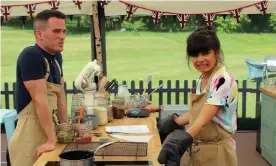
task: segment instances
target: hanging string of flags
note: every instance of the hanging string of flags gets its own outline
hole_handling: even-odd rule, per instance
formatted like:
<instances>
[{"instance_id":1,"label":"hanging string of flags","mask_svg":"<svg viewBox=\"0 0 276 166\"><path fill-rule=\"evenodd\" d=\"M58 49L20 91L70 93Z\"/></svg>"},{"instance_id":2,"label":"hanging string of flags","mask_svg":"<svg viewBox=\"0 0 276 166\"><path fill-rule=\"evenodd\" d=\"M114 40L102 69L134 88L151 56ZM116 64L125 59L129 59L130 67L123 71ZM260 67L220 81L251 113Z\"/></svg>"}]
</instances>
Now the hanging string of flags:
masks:
<instances>
[{"instance_id":1,"label":"hanging string of flags","mask_svg":"<svg viewBox=\"0 0 276 166\"><path fill-rule=\"evenodd\" d=\"M148 9L138 6L129 3L122 0L118 0L125 5L126 9L126 19L128 19L134 15L137 10L148 10L152 15L152 19L155 24L159 22L163 15L169 14L170 15L176 15L177 18L182 29L183 28L184 28L188 21L190 16L195 14L185 13L174 13L163 11L157 11L152 9ZM258 2L252 3L252 5L249 5L244 7L240 7L236 9L232 9L228 11L218 12L208 13L204 13L196 14L197 15L202 15L205 21L208 26L211 26L216 16L217 15L223 13L223 14L227 13L231 14L236 20L239 24L241 12L244 8L253 7L255 6L259 11L261 14L265 15L268 7L268 0L261 0ZM24 7L26 12L29 16L30 19L33 19L35 11L38 5L48 3L49 9L54 10L59 10L60 8L60 0L52 0L43 2L36 3L32 3L28 4L18 5L1 6L1 12L3 17L6 22L10 16L13 7L17 7L20 6ZM83 2L83 0L71 0L73 6L74 5L78 10L82 10ZM100 2L100 6L103 8L107 7L112 0L97 0Z\"/></svg>"}]
</instances>

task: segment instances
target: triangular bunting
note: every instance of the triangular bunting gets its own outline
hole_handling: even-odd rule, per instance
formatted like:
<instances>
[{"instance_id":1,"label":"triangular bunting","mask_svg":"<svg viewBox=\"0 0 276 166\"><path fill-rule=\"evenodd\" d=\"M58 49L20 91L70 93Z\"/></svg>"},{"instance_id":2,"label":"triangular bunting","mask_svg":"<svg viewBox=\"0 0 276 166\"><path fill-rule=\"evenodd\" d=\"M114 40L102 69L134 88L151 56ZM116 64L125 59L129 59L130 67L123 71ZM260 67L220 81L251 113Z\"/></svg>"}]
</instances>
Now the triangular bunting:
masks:
<instances>
[{"instance_id":1,"label":"triangular bunting","mask_svg":"<svg viewBox=\"0 0 276 166\"><path fill-rule=\"evenodd\" d=\"M104 8L107 4L108 6L108 3L112 0L101 0L100 3L102 8Z\"/></svg>"},{"instance_id":2,"label":"triangular bunting","mask_svg":"<svg viewBox=\"0 0 276 166\"><path fill-rule=\"evenodd\" d=\"M152 11L152 16L154 24L157 24L160 20L160 19L163 14L163 12Z\"/></svg>"},{"instance_id":3,"label":"triangular bunting","mask_svg":"<svg viewBox=\"0 0 276 166\"><path fill-rule=\"evenodd\" d=\"M234 19L235 17L238 24L239 23L240 13L241 15L242 8L238 8L240 9L236 9L229 12L233 15Z\"/></svg>"},{"instance_id":4,"label":"triangular bunting","mask_svg":"<svg viewBox=\"0 0 276 166\"><path fill-rule=\"evenodd\" d=\"M216 15L217 14L203 14L203 16L207 25L207 26L211 26L214 19Z\"/></svg>"},{"instance_id":5,"label":"triangular bunting","mask_svg":"<svg viewBox=\"0 0 276 166\"><path fill-rule=\"evenodd\" d=\"M260 10L260 13L261 11L264 16L266 13L268 0L265 0L255 5L258 10Z\"/></svg>"},{"instance_id":6,"label":"triangular bunting","mask_svg":"<svg viewBox=\"0 0 276 166\"><path fill-rule=\"evenodd\" d=\"M36 7L36 4L27 4L29 5L24 5L25 8L30 17L30 19L33 19L33 15L35 11Z\"/></svg>"},{"instance_id":7,"label":"triangular bunting","mask_svg":"<svg viewBox=\"0 0 276 166\"><path fill-rule=\"evenodd\" d=\"M81 10L82 1L80 0L73 0L74 4L78 7L79 10Z\"/></svg>"},{"instance_id":8,"label":"triangular bunting","mask_svg":"<svg viewBox=\"0 0 276 166\"><path fill-rule=\"evenodd\" d=\"M3 17L4 15L4 20L7 21L9 16L11 12L11 6L1 6L1 10Z\"/></svg>"},{"instance_id":9,"label":"triangular bunting","mask_svg":"<svg viewBox=\"0 0 276 166\"><path fill-rule=\"evenodd\" d=\"M186 14L177 14L177 17L179 21L181 28L185 28L184 27L188 21L188 19L190 15Z\"/></svg>"},{"instance_id":10,"label":"triangular bunting","mask_svg":"<svg viewBox=\"0 0 276 166\"><path fill-rule=\"evenodd\" d=\"M138 7L131 5L126 4L127 8L126 7L127 18L125 19L128 19L135 13L138 8Z\"/></svg>"},{"instance_id":11,"label":"triangular bunting","mask_svg":"<svg viewBox=\"0 0 276 166\"><path fill-rule=\"evenodd\" d=\"M68 16L71 22L73 19L73 15L68 15Z\"/></svg>"},{"instance_id":12,"label":"triangular bunting","mask_svg":"<svg viewBox=\"0 0 276 166\"><path fill-rule=\"evenodd\" d=\"M51 1L47 3L51 6L51 10L58 10L60 2L61 1L57 0L55 1Z\"/></svg>"}]
</instances>

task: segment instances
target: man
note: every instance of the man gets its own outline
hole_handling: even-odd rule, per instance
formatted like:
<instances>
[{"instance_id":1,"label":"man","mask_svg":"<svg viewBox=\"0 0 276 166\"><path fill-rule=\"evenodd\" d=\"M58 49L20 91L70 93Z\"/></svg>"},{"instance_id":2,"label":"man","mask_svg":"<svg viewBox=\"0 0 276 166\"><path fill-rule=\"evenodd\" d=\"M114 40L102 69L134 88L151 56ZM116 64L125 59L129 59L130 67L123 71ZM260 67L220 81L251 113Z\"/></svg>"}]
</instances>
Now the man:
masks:
<instances>
[{"instance_id":1,"label":"man","mask_svg":"<svg viewBox=\"0 0 276 166\"><path fill-rule=\"evenodd\" d=\"M16 72L17 76L16 83L16 107L18 114L18 121L17 126L8 146L11 165L14 166L29 166L33 165L39 156L46 152L54 150L57 140L55 130L55 126L59 123L67 122L67 114L66 101L64 89L64 80L62 70L62 58L61 53L63 50L66 29L65 20L66 16L59 11L45 10L39 13L38 13L34 21L34 32L36 41L36 45L25 48L21 53L17 61L17 68Z\"/></svg>"}]
</instances>

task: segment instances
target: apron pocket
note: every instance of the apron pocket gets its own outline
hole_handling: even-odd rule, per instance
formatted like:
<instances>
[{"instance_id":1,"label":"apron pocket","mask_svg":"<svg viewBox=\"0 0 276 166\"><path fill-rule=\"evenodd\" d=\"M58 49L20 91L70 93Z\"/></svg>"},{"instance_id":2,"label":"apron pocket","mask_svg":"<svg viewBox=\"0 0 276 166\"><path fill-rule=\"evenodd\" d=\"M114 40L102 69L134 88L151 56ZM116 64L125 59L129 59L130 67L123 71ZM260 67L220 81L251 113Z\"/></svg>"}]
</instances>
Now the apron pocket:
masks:
<instances>
[{"instance_id":1,"label":"apron pocket","mask_svg":"<svg viewBox=\"0 0 276 166\"><path fill-rule=\"evenodd\" d=\"M200 165L209 166L217 166L216 159L217 159L218 151L218 145L206 144L201 144L196 147L197 148L199 148L198 152L194 153L195 157L196 166L202 166Z\"/></svg>"}]
</instances>

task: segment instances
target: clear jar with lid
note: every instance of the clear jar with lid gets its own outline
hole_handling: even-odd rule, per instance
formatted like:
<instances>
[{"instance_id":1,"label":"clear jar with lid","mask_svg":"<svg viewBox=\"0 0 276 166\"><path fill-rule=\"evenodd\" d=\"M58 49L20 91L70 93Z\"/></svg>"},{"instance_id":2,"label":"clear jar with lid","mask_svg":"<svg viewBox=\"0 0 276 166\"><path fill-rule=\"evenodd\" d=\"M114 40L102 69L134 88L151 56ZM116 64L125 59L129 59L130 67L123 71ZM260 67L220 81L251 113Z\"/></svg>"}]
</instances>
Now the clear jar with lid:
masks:
<instances>
[{"instance_id":1,"label":"clear jar with lid","mask_svg":"<svg viewBox=\"0 0 276 166\"><path fill-rule=\"evenodd\" d=\"M81 105L84 105L85 99L84 95L81 93L77 93L72 95L71 110L71 118L75 118L74 117L79 115L79 110L80 112Z\"/></svg>"},{"instance_id":2,"label":"clear jar with lid","mask_svg":"<svg viewBox=\"0 0 276 166\"><path fill-rule=\"evenodd\" d=\"M94 105L95 107L98 106L106 108L108 107L109 101L106 99L104 94L102 93L97 93L95 94L95 98Z\"/></svg>"},{"instance_id":3,"label":"clear jar with lid","mask_svg":"<svg viewBox=\"0 0 276 166\"><path fill-rule=\"evenodd\" d=\"M57 125L57 137L58 143L65 144L70 143L74 141L74 137L75 133L74 132L73 125L70 123L62 123Z\"/></svg>"},{"instance_id":4,"label":"clear jar with lid","mask_svg":"<svg viewBox=\"0 0 276 166\"><path fill-rule=\"evenodd\" d=\"M84 90L84 105L87 109L87 107L92 107L94 106L94 102L96 90L95 88L90 88L92 89L88 89Z\"/></svg>"}]
</instances>

